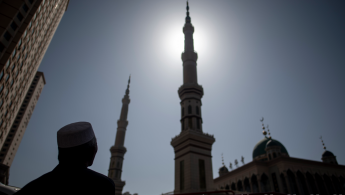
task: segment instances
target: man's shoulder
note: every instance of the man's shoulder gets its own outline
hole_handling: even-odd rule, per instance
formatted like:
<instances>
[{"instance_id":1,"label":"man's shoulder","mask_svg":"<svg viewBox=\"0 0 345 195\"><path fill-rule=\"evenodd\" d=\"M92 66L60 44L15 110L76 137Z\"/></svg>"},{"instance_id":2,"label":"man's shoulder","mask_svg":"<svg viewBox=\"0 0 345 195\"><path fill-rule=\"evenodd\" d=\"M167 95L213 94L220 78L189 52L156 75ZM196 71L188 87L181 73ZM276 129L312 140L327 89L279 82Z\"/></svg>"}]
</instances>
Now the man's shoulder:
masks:
<instances>
[{"instance_id":1,"label":"man's shoulder","mask_svg":"<svg viewBox=\"0 0 345 195\"><path fill-rule=\"evenodd\" d=\"M106 176L102 174L92 170L88 168L86 170L86 174L90 176L91 177L92 177L96 180L97 180L102 183L110 185L115 186L115 185L113 181L113 180Z\"/></svg>"}]
</instances>

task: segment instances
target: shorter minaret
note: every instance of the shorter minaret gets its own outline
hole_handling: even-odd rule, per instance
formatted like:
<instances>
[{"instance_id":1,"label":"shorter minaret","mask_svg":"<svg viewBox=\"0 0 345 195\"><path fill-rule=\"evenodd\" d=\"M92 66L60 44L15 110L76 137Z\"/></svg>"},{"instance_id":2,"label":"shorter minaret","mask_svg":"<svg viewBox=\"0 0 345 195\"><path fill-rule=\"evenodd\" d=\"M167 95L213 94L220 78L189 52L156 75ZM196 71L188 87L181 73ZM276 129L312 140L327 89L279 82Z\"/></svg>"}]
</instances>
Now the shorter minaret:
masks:
<instances>
[{"instance_id":1,"label":"shorter minaret","mask_svg":"<svg viewBox=\"0 0 345 195\"><path fill-rule=\"evenodd\" d=\"M118 126L116 135L115 144L115 145L110 148L111 154L111 158L108 173L108 177L112 179L114 181L115 185L115 195L122 195L122 191L125 184L125 183L126 182L121 180L122 167L123 165L124 155L127 151L125 147L124 146L124 142L125 138L126 128L128 124L127 118L128 112L128 106L130 102L129 96L129 92L130 76L129 78L126 93L123 98L122 101L123 104L122 107L120 118L117 122Z\"/></svg>"}]
</instances>

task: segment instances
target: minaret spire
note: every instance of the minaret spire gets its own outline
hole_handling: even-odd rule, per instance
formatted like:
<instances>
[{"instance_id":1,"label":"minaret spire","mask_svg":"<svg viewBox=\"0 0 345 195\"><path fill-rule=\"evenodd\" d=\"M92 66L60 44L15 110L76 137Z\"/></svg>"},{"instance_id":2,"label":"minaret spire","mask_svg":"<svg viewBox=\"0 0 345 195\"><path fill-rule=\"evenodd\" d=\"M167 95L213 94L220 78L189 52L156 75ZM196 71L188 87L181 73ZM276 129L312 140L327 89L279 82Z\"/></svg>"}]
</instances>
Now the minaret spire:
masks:
<instances>
[{"instance_id":1,"label":"minaret spire","mask_svg":"<svg viewBox=\"0 0 345 195\"><path fill-rule=\"evenodd\" d=\"M174 192L175 194L184 193L188 193L204 191L214 191L215 189L213 183L212 158L211 157L212 145L215 141L213 135L203 133L202 123L203 124L201 107L202 105L201 99L204 93L202 86L198 84L197 75L197 54L194 50L193 39L194 28L191 23L191 19L189 15L189 5L187 0L187 11L183 31L185 39L184 46L185 44L184 51L181 56L183 64L183 84L178 90L178 94L180 98L181 114L181 131L179 135L172 139L171 144L175 151L175 187ZM184 149L180 149L182 145Z\"/></svg>"},{"instance_id":2,"label":"minaret spire","mask_svg":"<svg viewBox=\"0 0 345 195\"><path fill-rule=\"evenodd\" d=\"M111 154L111 158L109 167L108 176L110 178L114 181L115 185L115 195L122 195L122 190L125 184L125 182L121 180L121 176L123 163L124 158L123 157L127 150L124 146L124 143L126 130L128 123L127 118L128 112L128 108L130 101L129 96L129 92L130 80L131 76L129 76L129 78L126 91L124 96L122 100L122 107L121 111L120 118L117 122L118 127L117 128L116 136L115 141L115 145L110 148Z\"/></svg>"},{"instance_id":3,"label":"minaret spire","mask_svg":"<svg viewBox=\"0 0 345 195\"><path fill-rule=\"evenodd\" d=\"M185 18L186 23L191 23L191 19L189 15L189 7L188 2L187 0L187 4L186 11L187 9L186 15L187 13L186 20Z\"/></svg>"}]
</instances>

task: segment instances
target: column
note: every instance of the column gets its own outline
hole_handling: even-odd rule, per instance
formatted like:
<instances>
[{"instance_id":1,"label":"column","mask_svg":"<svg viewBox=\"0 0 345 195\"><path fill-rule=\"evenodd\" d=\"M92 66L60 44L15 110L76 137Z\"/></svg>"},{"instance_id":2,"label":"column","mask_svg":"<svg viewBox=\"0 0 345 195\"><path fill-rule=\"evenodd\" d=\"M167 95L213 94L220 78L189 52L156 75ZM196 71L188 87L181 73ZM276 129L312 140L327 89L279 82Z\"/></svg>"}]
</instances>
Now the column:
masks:
<instances>
[{"instance_id":1,"label":"column","mask_svg":"<svg viewBox=\"0 0 345 195\"><path fill-rule=\"evenodd\" d=\"M318 185L318 184L315 177L315 174L311 174L313 178L313 181L316 187L316 189L319 195L321 192Z\"/></svg>"},{"instance_id":2,"label":"column","mask_svg":"<svg viewBox=\"0 0 345 195\"><path fill-rule=\"evenodd\" d=\"M288 193L291 194L292 192L290 182L286 171L283 172L284 177L287 187Z\"/></svg>"},{"instance_id":3,"label":"column","mask_svg":"<svg viewBox=\"0 0 345 195\"><path fill-rule=\"evenodd\" d=\"M303 175L305 179L307 187L309 194L313 194L311 193L315 190L312 190L311 185L310 187L309 182L305 172L302 172Z\"/></svg>"},{"instance_id":4,"label":"column","mask_svg":"<svg viewBox=\"0 0 345 195\"><path fill-rule=\"evenodd\" d=\"M279 172L277 175L276 175L279 188L280 193L284 193L283 192L284 187L282 182L281 179Z\"/></svg>"},{"instance_id":5,"label":"column","mask_svg":"<svg viewBox=\"0 0 345 195\"><path fill-rule=\"evenodd\" d=\"M253 188L252 183L250 178L249 180L250 188L250 192L253 193Z\"/></svg>"},{"instance_id":6,"label":"column","mask_svg":"<svg viewBox=\"0 0 345 195\"><path fill-rule=\"evenodd\" d=\"M297 194L301 194L301 191L303 191L303 189L300 182L299 183L299 179L296 172L293 172L295 179L297 190L296 188Z\"/></svg>"},{"instance_id":7,"label":"column","mask_svg":"<svg viewBox=\"0 0 345 195\"><path fill-rule=\"evenodd\" d=\"M262 192L261 187L261 175L257 175L258 189L259 192Z\"/></svg>"},{"instance_id":8,"label":"column","mask_svg":"<svg viewBox=\"0 0 345 195\"><path fill-rule=\"evenodd\" d=\"M322 175L320 175L322 181L324 186L324 188L326 192L326 194L330 194L329 190L328 189L327 185Z\"/></svg>"},{"instance_id":9,"label":"column","mask_svg":"<svg viewBox=\"0 0 345 195\"><path fill-rule=\"evenodd\" d=\"M244 183L244 180L243 179L241 180L243 191L243 192L247 192L246 191Z\"/></svg>"}]
</instances>

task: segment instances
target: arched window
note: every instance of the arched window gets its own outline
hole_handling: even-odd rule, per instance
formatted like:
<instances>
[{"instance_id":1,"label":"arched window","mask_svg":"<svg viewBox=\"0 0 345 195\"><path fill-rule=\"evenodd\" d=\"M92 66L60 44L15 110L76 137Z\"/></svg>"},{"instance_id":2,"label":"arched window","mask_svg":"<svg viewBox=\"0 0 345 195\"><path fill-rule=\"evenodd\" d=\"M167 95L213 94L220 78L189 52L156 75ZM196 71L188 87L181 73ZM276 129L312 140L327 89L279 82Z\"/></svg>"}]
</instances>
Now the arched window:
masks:
<instances>
[{"instance_id":1,"label":"arched window","mask_svg":"<svg viewBox=\"0 0 345 195\"><path fill-rule=\"evenodd\" d=\"M200 107L196 106L196 114L199 115L199 108Z\"/></svg>"},{"instance_id":2,"label":"arched window","mask_svg":"<svg viewBox=\"0 0 345 195\"><path fill-rule=\"evenodd\" d=\"M192 128L192 118L188 118L188 125L191 130Z\"/></svg>"},{"instance_id":3,"label":"arched window","mask_svg":"<svg viewBox=\"0 0 345 195\"><path fill-rule=\"evenodd\" d=\"M276 158L277 157L275 152L274 154L273 152L273 158Z\"/></svg>"},{"instance_id":4,"label":"arched window","mask_svg":"<svg viewBox=\"0 0 345 195\"><path fill-rule=\"evenodd\" d=\"M271 160L271 154L269 154L269 160Z\"/></svg>"},{"instance_id":5,"label":"arched window","mask_svg":"<svg viewBox=\"0 0 345 195\"><path fill-rule=\"evenodd\" d=\"M188 107L188 114L192 114L192 108L190 104Z\"/></svg>"},{"instance_id":6,"label":"arched window","mask_svg":"<svg viewBox=\"0 0 345 195\"><path fill-rule=\"evenodd\" d=\"M182 113L181 114L183 118L184 115L184 106L182 109Z\"/></svg>"},{"instance_id":7,"label":"arched window","mask_svg":"<svg viewBox=\"0 0 345 195\"><path fill-rule=\"evenodd\" d=\"M184 121L182 119L181 124L181 130L184 130L184 124L183 123Z\"/></svg>"},{"instance_id":8,"label":"arched window","mask_svg":"<svg viewBox=\"0 0 345 195\"><path fill-rule=\"evenodd\" d=\"M200 129L200 120L201 119L197 118L197 129Z\"/></svg>"}]
</instances>

